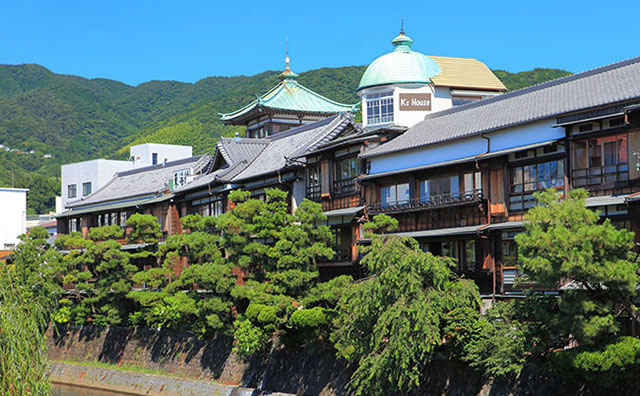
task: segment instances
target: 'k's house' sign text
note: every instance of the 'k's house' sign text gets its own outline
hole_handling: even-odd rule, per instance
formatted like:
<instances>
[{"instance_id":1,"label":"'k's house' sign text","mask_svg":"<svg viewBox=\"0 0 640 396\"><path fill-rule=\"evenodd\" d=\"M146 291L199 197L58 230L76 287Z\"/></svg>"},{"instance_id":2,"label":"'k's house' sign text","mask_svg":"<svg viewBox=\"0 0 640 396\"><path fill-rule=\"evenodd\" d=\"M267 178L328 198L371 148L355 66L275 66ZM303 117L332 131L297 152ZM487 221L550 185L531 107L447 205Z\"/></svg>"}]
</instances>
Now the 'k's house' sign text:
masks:
<instances>
[{"instance_id":1,"label":"'k's house' sign text","mask_svg":"<svg viewBox=\"0 0 640 396\"><path fill-rule=\"evenodd\" d=\"M431 111L431 93L420 93L418 94L399 94L399 111Z\"/></svg>"}]
</instances>

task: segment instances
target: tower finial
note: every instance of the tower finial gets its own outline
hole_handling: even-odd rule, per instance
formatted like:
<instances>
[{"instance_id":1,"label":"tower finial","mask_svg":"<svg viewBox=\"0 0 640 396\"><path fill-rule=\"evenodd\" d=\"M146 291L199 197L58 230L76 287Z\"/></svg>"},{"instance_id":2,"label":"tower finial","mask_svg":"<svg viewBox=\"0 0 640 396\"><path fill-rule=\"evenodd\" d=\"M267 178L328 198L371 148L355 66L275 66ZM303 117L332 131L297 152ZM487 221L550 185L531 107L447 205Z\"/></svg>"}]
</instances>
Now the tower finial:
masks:
<instances>
[{"instance_id":1,"label":"tower finial","mask_svg":"<svg viewBox=\"0 0 640 396\"><path fill-rule=\"evenodd\" d=\"M290 60L288 52L288 36L286 39L286 48L285 63L285 67L284 71L280 74L280 78L283 79L293 79L298 76L290 69Z\"/></svg>"},{"instance_id":2,"label":"tower finial","mask_svg":"<svg viewBox=\"0 0 640 396\"><path fill-rule=\"evenodd\" d=\"M290 62L288 51L288 36L286 39L286 49L285 64L286 62L285 70L291 71L290 70L289 64Z\"/></svg>"},{"instance_id":3,"label":"tower finial","mask_svg":"<svg viewBox=\"0 0 640 396\"><path fill-rule=\"evenodd\" d=\"M401 19L401 29L400 34L402 35L406 34L404 32L404 17L402 14Z\"/></svg>"}]
</instances>

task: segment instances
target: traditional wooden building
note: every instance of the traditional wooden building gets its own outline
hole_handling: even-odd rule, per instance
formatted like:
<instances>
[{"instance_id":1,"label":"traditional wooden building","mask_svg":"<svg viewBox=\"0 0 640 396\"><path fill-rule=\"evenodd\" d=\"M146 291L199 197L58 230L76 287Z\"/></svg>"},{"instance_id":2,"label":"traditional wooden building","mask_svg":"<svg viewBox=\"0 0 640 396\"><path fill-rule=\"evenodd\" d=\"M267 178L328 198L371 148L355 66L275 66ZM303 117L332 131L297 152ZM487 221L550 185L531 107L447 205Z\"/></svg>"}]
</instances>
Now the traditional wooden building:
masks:
<instances>
[{"instance_id":1,"label":"traditional wooden building","mask_svg":"<svg viewBox=\"0 0 640 396\"><path fill-rule=\"evenodd\" d=\"M243 125L247 127L246 138L264 138L298 126L320 120L330 116L345 112L354 112L356 105L342 104L327 98L301 85L297 80L297 74L291 71L289 64L289 58L287 49L285 70L280 74L280 83L249 104L231 113L221 114L221 120L227 125Z\"/></svg>"},{"instance_id":2,"label":"traditional wooden building","mask_svg":"<svg viewBox=\"0 0 640 396\"><path fill-rule=\"evenodd\" d=\"M640 57L430 115L400 136L360 155L368 172L361 177L364 188L366 214L387 213L397 218L400 224L399 235L415 237L425 250L458 259L458 271L476 280L485 295L504 296L511 292L517 276L517 251L512 236L522 231L525 212L536 204L533 193L549 188L565 191L577 187L586 187L592 196L586 203L622 226L637 229L637 219L628 215L636 192L640 192L639 175L629 170L629 160L640 148L636 140L635 105L640 99Z\"/></svg>"},{"instance_id":3,"label":"traditional wooden building","mask_svg":"<svg viewBox=\"0 0 640 396\"><path fill-rule=\"evenodd\" d=\"M182 232L179 217L174 200L175 196L174 190L187 183L197 175L209 172L212 165L212 158L207 154L179 160L164 162L159 164L117 173L107 184L95 192L67 205L70 209L57 216L58 222L58 233L63 234L80 231L85 238L90 228L108 225L119 225L127 232L126 220L134 213L152 214L157 218L161 228L163 240L166 236Z\"/></svg>"}]
</instances>

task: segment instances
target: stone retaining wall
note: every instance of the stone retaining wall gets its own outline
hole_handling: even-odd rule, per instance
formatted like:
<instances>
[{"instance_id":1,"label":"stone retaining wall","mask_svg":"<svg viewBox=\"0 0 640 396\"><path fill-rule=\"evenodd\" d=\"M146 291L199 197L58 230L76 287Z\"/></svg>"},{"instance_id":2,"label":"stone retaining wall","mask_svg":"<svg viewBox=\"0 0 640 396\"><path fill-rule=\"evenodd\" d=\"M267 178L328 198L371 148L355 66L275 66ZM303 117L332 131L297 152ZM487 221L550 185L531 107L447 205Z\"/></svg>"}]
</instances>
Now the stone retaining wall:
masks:
<instances>
[{"instance_id":1,"label":"stone retaining wall","mask_svg":"<svg viewBox=\"0 0 640 396\"><path fill-rule=\"evenodd\" d=\"M52 363L51 368L51 379L53 383L80 386L96 389L114 391L133 395L156 396L195 396L204 395L227 396L294 396L289 394L280 393L258 392L253 389L221 384L209 381L175 378L166 376L146 374L110 369L60 363Z\"/></svg>"},{"instance_id":2,"label":"stone retaining wall","mask_svg":"<svg viewBox=\"0 0 640 396\"><path fill-rule=\"evenodd\" d=\"M271 344L267 350L247 360L236 356L232 351L232 338L200 339L192 334L139 328L84 326L68 326L55 330L51 327L47 333L48 353L51 361L61 361L70 360L76 362L98 361L118 365L133 365L164 372L172 376L215 382L219 384L300 395L321 396L341 396L352 371L335 357L335 352L330 346L318 344L304 348L286 348L280 344Z\"/></svg>"}]
</instances>

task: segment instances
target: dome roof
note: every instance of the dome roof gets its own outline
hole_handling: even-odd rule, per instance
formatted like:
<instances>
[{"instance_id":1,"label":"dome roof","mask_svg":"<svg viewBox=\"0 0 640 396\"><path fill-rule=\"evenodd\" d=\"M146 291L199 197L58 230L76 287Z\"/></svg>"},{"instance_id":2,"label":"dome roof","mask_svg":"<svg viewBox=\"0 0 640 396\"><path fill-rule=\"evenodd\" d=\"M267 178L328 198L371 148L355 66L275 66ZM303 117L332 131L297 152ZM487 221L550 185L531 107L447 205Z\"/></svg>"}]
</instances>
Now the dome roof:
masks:
<instances>
[{"instance_id":1,"label":"dome roof","mask_svg":"<svg viewBox=\"0 0 640 396\"><path fill-rule=\"evenodd\" d=\"M357 91L370 87L389 84L402 83L430 83L432 77L439 75L441 71L439 65L432 59L420 53L412 51L411 47L413 40L402 33L391 41L394 47L393 52L384 55L377 58L367 67L361 79Z\"/></svg>"}]
</instances>

